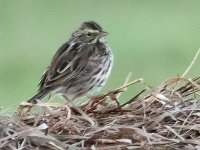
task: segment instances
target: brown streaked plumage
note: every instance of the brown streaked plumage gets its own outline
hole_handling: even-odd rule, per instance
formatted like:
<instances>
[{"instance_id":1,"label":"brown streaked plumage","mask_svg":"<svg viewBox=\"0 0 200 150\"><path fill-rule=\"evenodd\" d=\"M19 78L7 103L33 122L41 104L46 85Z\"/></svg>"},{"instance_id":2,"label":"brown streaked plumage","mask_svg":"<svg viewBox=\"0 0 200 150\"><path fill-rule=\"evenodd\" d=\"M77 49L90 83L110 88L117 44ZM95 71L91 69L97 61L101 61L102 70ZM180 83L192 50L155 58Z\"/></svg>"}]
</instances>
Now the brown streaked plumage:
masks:
<instances>
[{"instance_id":1,"label":"brown streaked plumage","mask_svg":"<svg viewBox=\"0 0 200 150\"><path fill-rule=\"evenodd\" d=\"M83 22L79 29L72 33L71 38L59 48L53 57L51 62L46 71L42 77L39 85L39 89L37 94L27 101L33 103L37 103L37 100L41 100L43 97L52 92L60 93L64 96L69 100L73 100L78 97L82 96L91 91L100 89L105 83L111 71L113 62L113 56L111 50L105 41L104 37L107 35L98 24L93 21L89 21L87 22Z\"/></svg>"}]
</instances>

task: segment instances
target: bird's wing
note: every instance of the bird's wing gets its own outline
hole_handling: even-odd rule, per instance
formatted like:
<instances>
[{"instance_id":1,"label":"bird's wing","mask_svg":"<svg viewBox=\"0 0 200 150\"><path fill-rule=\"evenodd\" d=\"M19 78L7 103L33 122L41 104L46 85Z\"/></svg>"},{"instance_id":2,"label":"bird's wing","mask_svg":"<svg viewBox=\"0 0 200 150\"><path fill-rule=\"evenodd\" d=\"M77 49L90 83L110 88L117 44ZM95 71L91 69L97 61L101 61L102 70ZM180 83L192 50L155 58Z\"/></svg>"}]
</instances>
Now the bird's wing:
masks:
<instances>
[{"instance_id":1,"label":"bird's wing","mask_svg":"<svg viewBox=\"0 0 200 150\"><path fill-rule=\"evenodd\" d=\"M88 59L91 55L91 52L92 46L87 44L81 44L81 45L77 43L73 45L70 46L68 43L65 43L65 44L61 46L59 50L57 51L52 60L51 64L48 68L44 75L43 75L41 80L39 84L41 90L42 89L49 88L53 88L61 84L62 83L74 78L83 70L86 65L88 61Z\"/></svg>"}]
</instances>

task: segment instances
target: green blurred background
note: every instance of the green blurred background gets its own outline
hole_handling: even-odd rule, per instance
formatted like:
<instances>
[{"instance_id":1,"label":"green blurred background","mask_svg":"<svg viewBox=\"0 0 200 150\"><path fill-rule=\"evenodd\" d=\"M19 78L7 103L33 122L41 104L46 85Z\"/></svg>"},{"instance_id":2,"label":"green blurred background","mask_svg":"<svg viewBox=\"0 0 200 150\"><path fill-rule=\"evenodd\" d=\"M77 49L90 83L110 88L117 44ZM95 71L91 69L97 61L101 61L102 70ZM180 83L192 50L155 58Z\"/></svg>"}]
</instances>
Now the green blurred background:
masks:
<instances>
[{"instance_id":1,"label":"green blurred background","mask_svg":"<svg viewBox=\"0 0 200 150\"><path fill-rule=\"evenodd\" d=\"M133 72L133 79L144 77L146 82L153 86L157 86L161 82L170 77L181 75L189 65L200 45L200 0L195 0L186 1L180 0L122 0L24 0L0 0L0 95L0 107L4 109L12 105L16 105L32 96L36 92L38 82L42 74L48 65L52 57L61 44L67 40L72 32L84 21L93 20L99 23L109 34L107 40L115 56L115 61L113 70L109 81L103 91L108 91L121 85L129 71ZM196 76L200 74L199 59L190 72L188 77ZM129 90L127 95L132 96L143 87L139 85L135 85Z\"/></svg>"}]
</instances>

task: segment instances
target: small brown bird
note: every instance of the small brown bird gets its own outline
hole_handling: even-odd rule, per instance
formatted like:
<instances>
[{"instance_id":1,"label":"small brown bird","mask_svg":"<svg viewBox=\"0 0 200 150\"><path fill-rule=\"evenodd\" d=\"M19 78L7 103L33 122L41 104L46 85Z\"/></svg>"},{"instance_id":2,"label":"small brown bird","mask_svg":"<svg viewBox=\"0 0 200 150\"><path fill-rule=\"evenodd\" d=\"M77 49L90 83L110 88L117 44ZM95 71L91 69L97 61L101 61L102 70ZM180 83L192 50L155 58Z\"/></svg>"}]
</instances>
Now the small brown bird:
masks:
<instances>
[{"instance_id":1,"label":"small brown bird","mask_svg":"<svg viewBox=\"0 0 200 150\"><path fill-rule=\"evenodd\" d=\"M67 99L71 101L79 97L84 95L89 92L100 89L106 82L110 74L112 68L113 62L113 55L110 48L105 40L105 37L108 33L102 30L102 29L96 22L92 21L83 22L79 29L72 33L71 38L65 43L60 47L53 57L51 62L46 71L42 77L39 85L39 89L36 95L27 101L35 104L39 100L40 100L48 94L52 92L61 94Z\"/></svg>"}]
</instances>

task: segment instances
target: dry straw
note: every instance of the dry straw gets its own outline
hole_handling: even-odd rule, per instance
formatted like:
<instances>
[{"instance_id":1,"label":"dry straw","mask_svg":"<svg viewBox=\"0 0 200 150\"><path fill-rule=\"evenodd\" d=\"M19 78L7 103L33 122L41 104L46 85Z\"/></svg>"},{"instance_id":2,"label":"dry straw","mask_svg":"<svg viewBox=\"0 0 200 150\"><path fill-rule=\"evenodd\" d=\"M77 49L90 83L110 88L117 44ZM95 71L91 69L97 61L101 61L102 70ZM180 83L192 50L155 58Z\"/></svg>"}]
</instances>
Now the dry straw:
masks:
<instances>
[{"instance_id":1,"label":"dry straw","mask_svg":"<svg viewBox=\"0 0 200 150\"><path fill-rule=\"evenodd\" d=\"M170 149L174 149L191 150L200 149L200 103L199 101L200 77L196 77L192 79L185 78L185 76L191 68L195 61L200 50L199 50L190 66L182 76L168 79L155 89L151 89L143 90L138 94L123 104L119 104L117 100L119 93L123 93L129 86L139 82L144 83L142 79L131 82L129 74L123 86L103 95L93 97L83 104L78 107L86 113L90 120L83 115L80 115L73 106L54 103L42 103L31 106L26 104L22 104L23 109L32 107L41 108L38 112L23 113L20 117L16 115L8 116L0 116L0 149L5 150L26 150L34 149L41 150L45 149L56 150L63 150L67 149L72 150L105 150L128 149L132 150L137 149L157 150ZM118 103L107 103L106 99L111 99Z\"/></svg>"}]
</instances>

